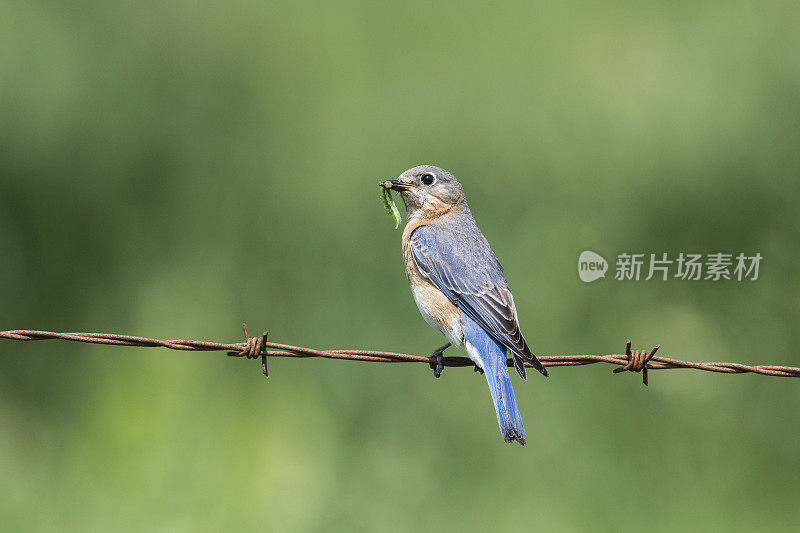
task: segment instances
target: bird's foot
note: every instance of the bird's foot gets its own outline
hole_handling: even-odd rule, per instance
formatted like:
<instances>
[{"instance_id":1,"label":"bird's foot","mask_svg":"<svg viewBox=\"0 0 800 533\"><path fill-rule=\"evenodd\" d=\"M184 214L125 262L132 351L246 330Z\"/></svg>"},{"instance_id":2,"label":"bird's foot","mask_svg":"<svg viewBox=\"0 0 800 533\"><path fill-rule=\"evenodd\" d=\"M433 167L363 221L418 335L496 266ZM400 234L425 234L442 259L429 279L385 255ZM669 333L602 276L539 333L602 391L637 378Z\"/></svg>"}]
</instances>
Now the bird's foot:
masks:
<instances>
[{"instance_id":1,"label":"bird's foot","mask_svg":"<svg viewBox=\"0 0 800 533\"><path fill-rule=\"evenodd\" d=\"M447 344L435 350L432 353L430 357L435 359L435 363L433 360L429 363L434 372L434 377L439 378L444 368L443 358L443 354L444 350L451 346L451 343L447 343Z\"/></svg>"},{"instance_id":2,"label":"bird's foot","mask_svg":"<svg viewBox=\"0 0 800 533\"><path fill-rule=\"evenodd\" d=\"M483 375L484 374L484 370L480 368L476 363L474 366L474 372L478 372Z\"/></svg>"}]
</instances>

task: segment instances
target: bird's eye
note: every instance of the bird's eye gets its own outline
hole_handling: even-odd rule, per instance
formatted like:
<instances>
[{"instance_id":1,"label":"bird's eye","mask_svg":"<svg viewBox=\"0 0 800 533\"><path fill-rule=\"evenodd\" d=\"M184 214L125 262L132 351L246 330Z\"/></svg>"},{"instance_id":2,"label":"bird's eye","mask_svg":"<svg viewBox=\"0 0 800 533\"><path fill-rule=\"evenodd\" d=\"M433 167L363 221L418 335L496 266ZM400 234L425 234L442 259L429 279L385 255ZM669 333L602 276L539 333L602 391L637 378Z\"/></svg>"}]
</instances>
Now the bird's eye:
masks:
<instances>
[{"instance_id":1,"label":"bird's eye","mask_svg":"<svg viewBox=\"0 0 800 533\"><path fill-rule=\"evenodd\" d=\"M426 185L430 185L434 183L435 179L436 179L434 175L429 173L427 173L423 175L421 179L422 183Z\"/></svg>"}]
</instances>

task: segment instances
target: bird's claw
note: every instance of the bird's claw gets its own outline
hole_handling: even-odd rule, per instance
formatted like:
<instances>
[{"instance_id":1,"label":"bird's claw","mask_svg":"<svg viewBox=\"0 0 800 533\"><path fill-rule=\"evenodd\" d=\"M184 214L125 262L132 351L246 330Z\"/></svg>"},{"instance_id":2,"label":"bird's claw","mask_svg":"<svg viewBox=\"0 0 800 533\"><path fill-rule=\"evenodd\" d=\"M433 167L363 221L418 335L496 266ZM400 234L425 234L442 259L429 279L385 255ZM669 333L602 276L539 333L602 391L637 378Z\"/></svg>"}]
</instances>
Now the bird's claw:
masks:
<instances>
[{"instance_id":1,"label":"bird's claw","mask_svg":"<svg viewBox=\"0 0 800 533\"><path fill-rule=\"evenodd\" d=\"M443 357L441 353L436 355L436 363L431 363L431 367L433 368L434 372L434 377L439 378L444 368Z\"/></svg>"},{"instance_id":2,"label":"bird's claw","mask_svg":"<svg viewBox=\"0 0 800 533\"><path fill-rule=\"evenodd\" d=\"M433 369L435 378L439 378L444 368L443 353L445 349L449 347L452 343L447 343L447 344L437 349L432 353L430 357L436 360L429 363L431 369Z\"/></svg>"},{"instance_id":3,"label":"bird's claw","mask_svg":"<svg viewBox=\"0 0 800 533\"><path fill-rule=\"evenodd\" d=\"M477 372L483 375L484 374L484 370L480 368L476 363L474 366L474 372Z\"/></svg>"}]
</instances>

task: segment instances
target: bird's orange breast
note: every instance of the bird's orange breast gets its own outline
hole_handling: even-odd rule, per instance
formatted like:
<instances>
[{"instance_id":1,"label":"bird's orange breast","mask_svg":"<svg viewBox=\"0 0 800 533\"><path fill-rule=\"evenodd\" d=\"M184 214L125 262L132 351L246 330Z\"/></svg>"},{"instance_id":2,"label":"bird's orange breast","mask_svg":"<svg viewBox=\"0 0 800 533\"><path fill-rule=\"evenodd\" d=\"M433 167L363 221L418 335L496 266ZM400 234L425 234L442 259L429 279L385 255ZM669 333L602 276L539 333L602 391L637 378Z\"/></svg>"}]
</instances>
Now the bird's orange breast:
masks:
<instances>
[{"instance_id":1,"label":"bird's orange breast","mask_svg":"<svg viewBox=\"0 0 800 533\"><path fill-rule=\"evenodd\" d=\"M429 324L449 338L454 332L458 331L460 337L460 310L434 284L422 275L414 259L410 244L410 236L416 228L429 223L425 220L416 220L408 223L403 233L402 242L405 267L407 277L413 295L422 315ZM450 339L451 341L458 340L455 344L460 344L460 339Z\"/></svg>"}]
</instances>

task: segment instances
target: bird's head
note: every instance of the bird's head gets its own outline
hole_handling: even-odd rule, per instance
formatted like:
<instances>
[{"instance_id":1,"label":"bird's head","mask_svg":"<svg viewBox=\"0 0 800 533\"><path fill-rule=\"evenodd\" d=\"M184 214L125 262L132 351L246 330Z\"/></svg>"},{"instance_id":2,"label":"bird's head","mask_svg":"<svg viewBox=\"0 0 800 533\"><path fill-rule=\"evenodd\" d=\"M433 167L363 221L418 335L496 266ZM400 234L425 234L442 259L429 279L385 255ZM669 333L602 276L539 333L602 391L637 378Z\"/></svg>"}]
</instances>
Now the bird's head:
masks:
<instances>
[{"instance_id":1,"label":"bird's head","mask_svg":"<svg viewBox=\"0 0 800 533\"><path fill-rule=\"evenodd\" d=\"M398 178L384 181L380 185L386 188L399 192L405 204L408 219L411 220L420 216L434 218L462 205L466 205L466 199L462 186L454 176L444 169L430 165L422 165L410 169L402 173Z\"/></svg>"}]
</instances>

